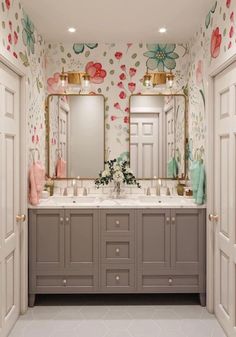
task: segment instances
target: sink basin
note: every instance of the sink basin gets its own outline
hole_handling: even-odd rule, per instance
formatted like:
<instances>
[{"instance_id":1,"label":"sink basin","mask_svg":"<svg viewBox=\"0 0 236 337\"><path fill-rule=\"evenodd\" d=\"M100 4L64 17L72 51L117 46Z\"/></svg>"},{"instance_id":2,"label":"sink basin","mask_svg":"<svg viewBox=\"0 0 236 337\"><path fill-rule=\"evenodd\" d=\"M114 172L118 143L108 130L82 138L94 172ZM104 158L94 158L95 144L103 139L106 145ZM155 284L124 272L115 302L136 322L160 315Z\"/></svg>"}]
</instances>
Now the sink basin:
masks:
<instances>
[{"instance_id":1,"label":"sink basin","mask_svg":"<svg viewBox=\"0 0 236 337\"><path fill-rule=\"evenodd\" d=\"M51 198L51 202L53 202L57 204L58 205L78 204L92 204L98 201L98 199L97 197L89 196L70 196L54 196L52 197Z\"/></svg>"}]
</instances>

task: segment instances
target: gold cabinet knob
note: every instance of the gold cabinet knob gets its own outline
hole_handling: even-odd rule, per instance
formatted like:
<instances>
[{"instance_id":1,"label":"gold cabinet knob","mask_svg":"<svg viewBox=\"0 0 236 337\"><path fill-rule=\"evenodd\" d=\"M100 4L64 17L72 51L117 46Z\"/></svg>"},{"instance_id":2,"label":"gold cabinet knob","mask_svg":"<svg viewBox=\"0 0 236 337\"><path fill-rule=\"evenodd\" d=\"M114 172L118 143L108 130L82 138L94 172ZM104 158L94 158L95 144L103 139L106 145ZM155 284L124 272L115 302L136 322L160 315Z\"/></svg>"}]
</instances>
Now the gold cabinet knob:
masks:
<instances>
[{"instance_id":1,"label":"gold cabinet knob","mask_svg":"<svg viewBox=\"0 0 236 337\"><path fill-rule=\"evenodd\" d=\"M171 217L173 218L171 219L173 224L175 221L175 217Z\"/></svg>"},{"instance_id":2,"label":"gold cabinet knob","mask_svg":"<svg viewBox=\"0 0 236 337\"><path fill-rule=\"evenodd\" d=\"M117 226L121 223L120 222L119 220L115 220L117 221L115 222Z\"/></svg>"},{"instance_id":3,"label":"gold cabinet knob","mask_svg":"<svg viewBox=\"0 0 236 337\"><path fill-rule=\"evenodd\" d=\"M60 222L63 222L64 220L64 218L62 217L60 217Z\"/></svg>"},{"instance_id":4,"label":"gold cabinet knob","mask_svg":"<svg viewBox=\"0 0 236 337\"><path fill-rule=\"evenodd\" d=\"M120 280L120 276L118 275L115 277L116 281L119 281Z\"/></svg>"},{"instance_id":5,"label":"gold cabinet knob","mask_svg":"<svg viewBox=\"0 0 236 337\"><path fill-rule=\"evenodd\" d=\"M63 281L63 285L66 286L67 284L67 280L65 278Z\"/></svg>"},{"instance_id":6,"label":"gold cabinet knob","mask_svg":"<svg viewBox=\"0 0 236 337\"><path fill-rule=\"evenodd\" d=\"M119 255L120 251L120 249L118 248L116 248L116 254Z\"/></svg>"},{"instance_id":7,"label":"gold cabinet knob","mask_svg":"<svg viewBox=\"0 0 236 337\"><path fill-rule=\"evenodd\" d=\"M26 219L26 215L22 214L24 215L17 215L16 217L16 221L19 222L24 222Z\"/></svg>"},{"instance_id":8,"label":"gold cabinet knob","mask_svg":"<svg viewBox=\"0 0 236 337\"><path fill-rule=\"evenodd\" d=\"M170 220L170 218L168 216L166 219L167 224Z\"/></svg>"},{"instance_id":9,"label":"gold cabinet knob","mask_svg":"<svg viewBox=\"0 0 236 337\"><path fill-rule=\"evenodd\" d=\"M69 222L69 217L66 217L66 222Z\"/></svg>"},{"instance_id":10,"label":"gold cabinet knob","mask_svg":"<svg viewBox=\"0 0 236 337\"><path fill-rule=\"evenodd\" d=\"M219 215L215 214L209 214L209 220L212 222L218 222L219 219Z\"/></svg>"}]
</instances>

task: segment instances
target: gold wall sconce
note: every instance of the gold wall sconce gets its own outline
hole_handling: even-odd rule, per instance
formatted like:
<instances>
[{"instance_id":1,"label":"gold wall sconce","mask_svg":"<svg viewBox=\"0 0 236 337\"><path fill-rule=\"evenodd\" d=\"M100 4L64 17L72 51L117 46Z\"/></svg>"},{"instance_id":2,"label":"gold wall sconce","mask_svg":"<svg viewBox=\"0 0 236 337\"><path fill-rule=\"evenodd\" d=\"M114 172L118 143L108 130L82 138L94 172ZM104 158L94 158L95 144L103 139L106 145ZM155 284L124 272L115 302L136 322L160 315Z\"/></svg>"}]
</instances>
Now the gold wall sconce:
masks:
<instances>
[{"instance_id":1,"label":"gold wall sconce","mask_svg":"<svg viewBox=\"0 0 236 337\"><path fill-rule=\"evenodd\" d=\"M175 76L172 72L168 73L164 72L157 72L149 73L147 68L147 70L146 73L143 78L143 85L148 88L150 87L154 87L159 85L161 86L165 85L170 88L174 87L173 86Z\"/></svg>"},{"instance_id":2,"label":"gold wall sconce","mask_svg":"<svg viewBox=\"0 0 236 337\"><path fill-rule=\"evenodd\" d=\"M88 90L90 85L90 75L85 72L71 71L65 72L63 67L60 77L61 87L65 89L66 92L71 90L73 91L77 89L82 90Z\"/></svg>"}]
</instances>

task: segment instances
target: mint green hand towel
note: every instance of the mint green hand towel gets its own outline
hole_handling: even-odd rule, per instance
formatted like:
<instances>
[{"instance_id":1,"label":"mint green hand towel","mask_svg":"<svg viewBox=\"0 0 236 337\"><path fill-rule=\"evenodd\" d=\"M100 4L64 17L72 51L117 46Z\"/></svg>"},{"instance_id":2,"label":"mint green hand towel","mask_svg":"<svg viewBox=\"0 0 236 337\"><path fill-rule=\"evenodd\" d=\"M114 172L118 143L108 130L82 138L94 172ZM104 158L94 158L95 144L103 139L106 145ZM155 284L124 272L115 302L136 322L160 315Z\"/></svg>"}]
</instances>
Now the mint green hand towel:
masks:
<instances>
[{"instance_id":1,"label":"mint green hand towel","mask_svg":"<svg viewBox=\"0 0 236 337\"><path fill-rule=\"evenodd\" d=\"M200 204L204 203L205 193L205 170L204 165L202 161L197 160L192 163L190 170L190 176L193 192L193 199L194 197L196 203L199 204Z\"/></svg>"},{"instance_id":2,"label":"mint green hand towel","mask_svg":"<svg viewBox=\"0 0 236 337\"><path fill-rule=\"evenodd\" d=\"M167 165L168 177L169 178L174 178L178 176L178 164L174 156L168 163Z\"/></svg>"}]
</instances>

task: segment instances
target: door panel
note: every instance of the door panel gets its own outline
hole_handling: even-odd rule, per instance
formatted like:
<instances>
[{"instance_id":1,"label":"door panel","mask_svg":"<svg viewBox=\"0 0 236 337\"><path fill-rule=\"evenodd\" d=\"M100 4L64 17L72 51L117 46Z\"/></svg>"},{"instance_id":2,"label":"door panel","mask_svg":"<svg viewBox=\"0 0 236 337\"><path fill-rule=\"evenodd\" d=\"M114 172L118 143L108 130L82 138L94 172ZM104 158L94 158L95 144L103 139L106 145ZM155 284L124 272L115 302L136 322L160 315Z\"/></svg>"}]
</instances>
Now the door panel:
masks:
<instances>
[{"instance_id":1,"label":"door panel","mask_svg":"<svg viewBox=\"0 0 236 337\"><path fill-rule=\"evenodd\" d=\"M19 244L20 230L20 224L16 222L16 215L20 214L19 193L19 182L20 178L19 171L19 105L20 79L16 74L0 63L0 336L6 336L14 324L19 314L20 282L19 274L20 274Z\"/></svg>"},{"instance_id":2,"label":"door panel","mask_svg":"<svg viewBox=\"0 0 236 337\"><path fill-rule=\"evenodd\" d=\"M218 75L215 79L214 89L215 93L214 114L215 131L214 138L215 173L214 180L214 213L219 215L219 221L215 223L215 276L214 274L215 284L214 294L215 302L215 312L220 322L229 336L236 336L236 276L236 255L235 236L236 216L235 205L236 201L235 197L236 183L236 108L236 64L234 63L223 72Z\"/></svg>"}]
</instances>

